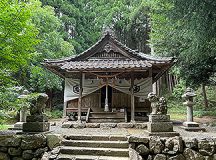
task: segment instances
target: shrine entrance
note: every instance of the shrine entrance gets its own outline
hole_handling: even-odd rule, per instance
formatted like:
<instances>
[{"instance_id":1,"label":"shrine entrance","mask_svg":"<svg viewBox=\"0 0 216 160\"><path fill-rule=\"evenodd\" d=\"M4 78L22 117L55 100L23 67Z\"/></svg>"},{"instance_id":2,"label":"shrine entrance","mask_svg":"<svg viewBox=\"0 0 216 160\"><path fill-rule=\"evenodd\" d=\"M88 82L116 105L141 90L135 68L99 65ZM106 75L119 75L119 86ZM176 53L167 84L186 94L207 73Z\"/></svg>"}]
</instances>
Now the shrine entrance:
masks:
<instances>
[{"instance_id":1,"label":"shrine entrance","mask_svg":"<svg viewBox=\"0 0 216 160\"><path fill-rule=\"evenodd\" d=\"M105 108L106 96L106 86L105 86L101 88L101 108L105 109L103 108ZM108 102L109 110L109 112L112 106L112 87L108 86L108 95L107 99L108 97Z\"/></svg>"}]
</instances>

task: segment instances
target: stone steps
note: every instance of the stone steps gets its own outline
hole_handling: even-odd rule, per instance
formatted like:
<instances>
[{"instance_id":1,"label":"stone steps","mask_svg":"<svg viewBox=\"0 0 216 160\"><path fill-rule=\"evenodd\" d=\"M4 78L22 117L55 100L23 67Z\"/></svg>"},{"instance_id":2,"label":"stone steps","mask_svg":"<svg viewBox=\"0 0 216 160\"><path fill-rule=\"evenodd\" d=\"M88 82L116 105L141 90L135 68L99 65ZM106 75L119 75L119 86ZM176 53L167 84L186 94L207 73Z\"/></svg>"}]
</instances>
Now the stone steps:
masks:
<instances>
[{"instance_id":1,"label":"stone steps","mask_svg":"<svg viewBox=\"0 0 216 160\"><path fill-rule=\"evenodd\" d=\"M61 154L58 156L58 160L129 160L129 158L127 157L122 157L106 156L101 156L85 155L71 155L65 154Z\"/></svg>"},{"instance_id":2,"label":"stone steps","mask_svg":"<svg viewBox=\"0 0 216 160\"><path fill-rule=\"evenodd\" d=\"M99 141L85 140L63 140L62 143L62 145L66 146L83 147L87 146L89 147L106 148L128 148L128 142L124 141L101 141L97 142Z\"/></svg>"},{"instance_id":3,"label":"stone steps","mask_svg":"<svg viewBox=\"0 0 216 160\"><path fill-rule=\"evenodd\" d=\"M128 141L128 137L115 135L109 135L111 136L103 135L66 135L63 137L67 140L87 140L102 141Z\"/></svg>"},{"instance_id":4,"label":"stone steps","mask_svg":"<svg viewBox=\"0 0 216 160\"><path fill-rule=\"evenodd\" d=\"M116 123L125 122L125 119L120 117L115 118L109 117L103 117L105 118L99 117L89 117L89 118L88 122L93 123Z\"/></svg>"},{"instance_id":5,"label":"stone steps","mask_svg":"<svg viewBox=\"0 0 216 160\"><path fill-rule=\"evenodd\" d=\"M111 148L102 148L86 147L78 147L66 146L62 146L60 149L60 153L64 154L79 155L89 155L106 156L111 156L128 157L129 155L129 150L127 149Z\"/></svg>"},{"instance_id":6,"label":"stone steps","mask_svg":"<svg viewBox=\"0 0 216 160\"><path fill-rule=\"evenodd\" d=\"M129 160L129 149L128 137L115 135L108 136L102 135L65 135L60 148L60 153L58 156L57 160Z\"/></svg>"},{"instance_id":7,"label":"stone steps","mask_svg":"<svg viewBox=\"0 0 216 160\"><path fill-rule=\"evenodd\" d=\"M90 116L93 117L99 117L103 118L110 117L115 118L120 117L124 117L124 113L122 112L90 112Z\"/></svg>"}]
</instances>

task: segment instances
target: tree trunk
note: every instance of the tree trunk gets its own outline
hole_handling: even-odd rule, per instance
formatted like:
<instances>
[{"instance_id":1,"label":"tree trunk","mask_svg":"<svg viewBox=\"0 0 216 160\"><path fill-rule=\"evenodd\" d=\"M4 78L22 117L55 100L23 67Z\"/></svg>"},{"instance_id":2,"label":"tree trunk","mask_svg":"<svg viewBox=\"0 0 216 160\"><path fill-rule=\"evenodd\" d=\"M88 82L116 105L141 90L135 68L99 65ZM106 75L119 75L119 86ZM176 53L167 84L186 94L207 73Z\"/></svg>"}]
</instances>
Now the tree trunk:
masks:
<instances>
[{"instance_id":1,"label":"tree trunk","mask_svg":"<svg viewBox=\"0 0 216 160\"><path fill-rule=\"evenodd\" d=\"M202 86L202 90L204 101L205 108L208 108L208 101L206 91L205 85L204 84L200 85Z\"/></svg>"}]
</instances>

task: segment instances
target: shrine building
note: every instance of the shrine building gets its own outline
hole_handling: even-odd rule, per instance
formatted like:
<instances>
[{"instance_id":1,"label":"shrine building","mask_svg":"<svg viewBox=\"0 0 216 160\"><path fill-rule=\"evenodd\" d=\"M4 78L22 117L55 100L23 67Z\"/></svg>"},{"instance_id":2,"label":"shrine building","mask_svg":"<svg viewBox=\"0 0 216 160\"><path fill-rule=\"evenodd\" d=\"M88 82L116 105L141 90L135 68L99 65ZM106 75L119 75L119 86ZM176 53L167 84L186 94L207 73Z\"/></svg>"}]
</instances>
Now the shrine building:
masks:
<instances>
[{"instance_id":1,"label":"shrine building","mask_svg":"<svg viewBox=\"0 0 216 160\"><path fill-rule=\"evenodd\" d=\"M64 97L64 116L72 112L75 113L78 121L95 122L126 122L143 121L147 119L147 116L150 111L150 103L147 99L148 93L152 92L152 84L158 80L176 61L176 59L172 57L159 57L147 54L145 54L129 48L120 42L115 38L110 30L106 30L103 35L102 38L91 47L79 55L72 55L74 56L53 60L45 60L43 64L47 69L59 76L65 80Z\"/></svg>"}]
</instances>

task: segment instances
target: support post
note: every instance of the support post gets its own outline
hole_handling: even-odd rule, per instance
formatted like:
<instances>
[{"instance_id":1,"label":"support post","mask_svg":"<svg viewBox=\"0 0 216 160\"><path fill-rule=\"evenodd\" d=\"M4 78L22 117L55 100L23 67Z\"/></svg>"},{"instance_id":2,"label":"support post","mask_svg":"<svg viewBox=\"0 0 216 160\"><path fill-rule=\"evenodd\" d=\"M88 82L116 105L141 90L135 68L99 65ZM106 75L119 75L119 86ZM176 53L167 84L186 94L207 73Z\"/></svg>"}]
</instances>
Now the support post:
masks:
<instances>
[{"instance_id":1,"label":"support post","mask_svg":"<svg viewBox=\"0 0 216 160\"><path fill-rule=\"evenodd\" d=\"M67 102L64 102L63 113L63 118L65 118L67 116L66 111L67 106Z\"/></svg>"},{"instance_id":2,"label":"support post","mask_svg":"<svg viewBox=\"0 0 216 160\"><path fill-rule=\"evenodd\" d=\"M28 109L22 108L20 111L20 122L26 122L26 110Z\"/></svg>"},{"instance_id":3,"label":"support post","mask_svg":"<svg viewBox=\"0 0 216 160\"><path fill-rule=\"evenodd\" d=\"M134 74L131 74L131 121L132 123L135 122L135 111L134 96Z\"/></svg>"},{"instance_id":4,"label":"support post","mask_svg":"<svg viewBox=\"0 0 216 160\"><path fill-rule=\"evenodd\" d=\"M193 122L193 110L192 106L187 106L187 122Z\"/></svg>"},{"instance_id":5,"label":"support post","mask_svg":"<svg viewBox=\"0 0 216 160\"><path fill-rule=\"evenodd\" d=\"M82 98L83 84L83 73L81 73L80 76L80 84L79 93L78 106L78 122L81 122L81 112L82 102Z\"/></svg>"},{"instance_id":6,"label":"support post","mask_svg":"<svg viewBox=\"0 0 216 160\"><path fill-rule=\"evenodd\" d=\"M104 111L107 112L109 111L108 100L108 84L107 83L109 82L106 82L106 92L105 105Z\"/></svg>"}]
</instances>

